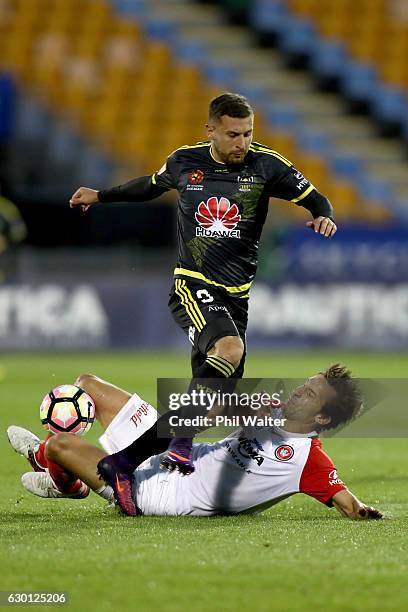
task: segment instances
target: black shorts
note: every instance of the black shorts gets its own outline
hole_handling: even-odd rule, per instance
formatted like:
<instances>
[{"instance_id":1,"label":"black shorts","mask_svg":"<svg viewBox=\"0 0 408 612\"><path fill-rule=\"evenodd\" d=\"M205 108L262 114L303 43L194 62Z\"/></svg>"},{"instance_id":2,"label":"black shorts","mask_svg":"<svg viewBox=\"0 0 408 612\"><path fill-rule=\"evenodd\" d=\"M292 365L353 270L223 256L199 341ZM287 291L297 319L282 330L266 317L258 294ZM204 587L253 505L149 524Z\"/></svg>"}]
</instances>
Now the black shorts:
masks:
<instances>
[{"instance_id":1,"label":"black shorts","mask_svg":"<svg viewBox=\"0 0 408 612\"><path fill-rule=\"evenodd\" d=\"M248 298L230 297L226 291L192 278L175 278L170 295L169 308L174 319L187 335L193 347L192 355L193 375L196 361L198 366L203 360L208 352L219 338L227 336L240 336L246 346L245 342L248 314ZM244 356L241 362L242 366L236 373L237 377L242 377Z\"/></svg>"}]
</instances>

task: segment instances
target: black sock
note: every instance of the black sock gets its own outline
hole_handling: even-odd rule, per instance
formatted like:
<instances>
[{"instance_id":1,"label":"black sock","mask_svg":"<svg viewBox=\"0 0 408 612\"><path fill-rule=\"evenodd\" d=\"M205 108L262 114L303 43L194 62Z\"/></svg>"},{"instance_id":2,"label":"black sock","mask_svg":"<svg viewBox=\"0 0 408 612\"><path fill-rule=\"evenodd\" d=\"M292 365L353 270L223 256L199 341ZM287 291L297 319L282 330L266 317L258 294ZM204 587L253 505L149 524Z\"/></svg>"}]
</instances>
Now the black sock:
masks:
<instances>
[{"instance_id":1,"label":"black sock","mask_svg":"<svg viewBox=\"0 0 408 612\"><path fill-rule=\"evenodd\" d=\"M115 453L115 457L125 461L130 470L135 468L147 458L165 451L173 438L171 435L171 427L169 423L169 418L176 413L182 416L206 416L208 411L206 406L188 406L175 410L171 410L160 416L156 423L138 439L122 451ZM225 381L226 384L236 384L236 379L231 379L235 370L233 365L226 360L220 357L213 357L209 356L201 366L196 371L197 376L191 381L188 392L197 387L197 379L208 379L208 387L218 391L225 385L220 385L220 381ZM183 432L183 436L192 438L200 430L196 428ZM211 386L211 381L216 382L216 388L214 388L214 382Z\"/></svg>"}]
</instances>

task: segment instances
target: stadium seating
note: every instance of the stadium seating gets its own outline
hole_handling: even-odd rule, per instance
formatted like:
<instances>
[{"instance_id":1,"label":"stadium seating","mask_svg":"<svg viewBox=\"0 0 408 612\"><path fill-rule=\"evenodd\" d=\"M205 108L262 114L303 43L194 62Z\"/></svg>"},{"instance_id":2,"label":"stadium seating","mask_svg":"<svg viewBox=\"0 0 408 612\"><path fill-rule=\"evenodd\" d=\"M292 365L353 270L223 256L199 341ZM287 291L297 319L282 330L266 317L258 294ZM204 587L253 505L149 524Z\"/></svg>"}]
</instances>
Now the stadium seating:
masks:
<instances>
[{"instance_id":1,"label":"stadium seating","mask_svg":"<svg viewBox=\"0 0 408 612\"><path fill-rule=\"evenodd\" d=\"M390 131L399 129L406 130L408 110L408 66L406 61L408 49L408 20L402 21L391 12L390 4L385 0L341 0L325 4L323 9L321 0L255 0L252 6L251 21L254 27L265 35L271 34L282 49L289 53L310 58L310 67L318 76L336 79L339 89L348 99L358 102L365 101L373 118Z\"/></svg>"},{"instance_id":2,"label":"stadium seating","mask_svg":"<svg viewBox=\"0 0 408 612\"><path fill-rule=\"evenodd\" d=\"M168 153L184 143L201 140L209 98L230 87L247 93L251 100L263 102L262 89L246 88L227 61L214 63L199 40L183 39L177 32L177 25L151 13L149 3L144 0L63 0L9 0L6 11L0 12L0 68L14 71L22 82L56 113L64 113L80 131L105 151L142 172L149 172L161 166ZM281 151L302 169L335 203L338 218L360 218L382 220L390 215L388 206L383 207L383 196L393 197L384 185L364 191L360 186L369 184L362 163L340 165L330 154L330 146L323 134L311 131L286 104L258 104L259 118L255 138ZM311 45L313 29L309 22L303 22L301 37L286 38L286 45ZM280 9L268 13L262 27L277 27L276 21L287 19L284 2L273 2ZM388 113L403 103L397 97L389 96ZM316 3L309 1L297 5L307 6L309 18ZM331 16L327 21L327 28L336 27ZM287 207L295 216L297 212L296 207ZM379 98L378 102L384 112L384 105ZM294 1L293 9L299 8Z\"/></svg>"}]
</instances>

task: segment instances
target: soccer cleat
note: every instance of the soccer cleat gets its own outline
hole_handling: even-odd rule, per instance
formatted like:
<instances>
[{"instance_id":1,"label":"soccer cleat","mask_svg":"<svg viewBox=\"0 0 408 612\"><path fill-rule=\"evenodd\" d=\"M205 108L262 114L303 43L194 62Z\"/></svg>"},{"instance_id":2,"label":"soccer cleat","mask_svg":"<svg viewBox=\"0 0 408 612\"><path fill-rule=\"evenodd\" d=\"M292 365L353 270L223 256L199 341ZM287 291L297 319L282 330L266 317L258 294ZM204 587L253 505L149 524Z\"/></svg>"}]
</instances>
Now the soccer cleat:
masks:
<instances>
[{"instance_id":1,"label":"soccer cleat","mask_svg":"<svg viewBox=\"0 0 408 612\"><path fill-rule=\"evenodd\" d=\"M138 514L132 495L132 491L133 471L129 471L128 466L120 465L120 459L111 455L105 457L98 462L97 470L100 477L105 483L113 489L115 500L125 515L134 516Z\"/></svg>"},{"instance_id":2,"label":"soccer cleat","mask_svg":"<svg viewBox=\"0 0 408 612\"><path fill-rule=\"evenodd\" d=\"M75 493L71 494L61 492L55 485L51 477L48 473L43 473L27 472L21 478L21 482L25 489L34 495L45 498L59 498L82 499L86 498L89 494L90 488L83 482L81 488Z\"/></svg>"},{"instance_id":3,"label":"soccer cleat","mask_svg":"<svg viewBox=\"0 0 408 612\"><path fill-rule=\"evenodd\" d=\"M35 459L35 453L42 441L34 434L28 430L18 426L10 426L7 430L7 435L11 445L15 451L27 459L35 472L45 472L45 469L38 464Z\"/></svg>"},{"instance_id":4,"label":"soccer cleat","mask_svg":"<svg viewBox=\"0 0 408 612\"><path fill-rule=\"evenodd\" d=\"M183 475L188 475L194 472L195 470L192 458L192 440L189 438L176 438L171 441L168 449L164 454L160 462L160 467L163 469L171 472L175 470L179 471Z\"/></svg>"}]
</instances>

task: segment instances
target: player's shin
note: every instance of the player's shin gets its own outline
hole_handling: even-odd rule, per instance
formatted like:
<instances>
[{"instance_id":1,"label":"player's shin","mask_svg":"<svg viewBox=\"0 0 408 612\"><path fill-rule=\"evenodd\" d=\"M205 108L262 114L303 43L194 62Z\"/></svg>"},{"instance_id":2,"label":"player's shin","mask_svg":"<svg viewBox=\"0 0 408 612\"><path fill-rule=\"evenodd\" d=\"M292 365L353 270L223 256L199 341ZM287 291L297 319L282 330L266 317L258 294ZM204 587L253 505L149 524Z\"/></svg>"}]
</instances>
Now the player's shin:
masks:
<instances>
[{"instance_id":1,"label":"player's shin","mask_svg":"<svg viewBox=\"0 0 408 612\"><path fill-rule=\"evenodd\" d=\"M191 405L179 409L178 421L181 425L180 434L171 440L168 449L161 462L162 468L171 471L175 469L186 475L194 471L192 456L192 443L194 436L208 428L211 422L210 416L210 410L213 406L215 398L224 392L232 392L236 383L234 376L235 367L224 358L215 356L208 356L204 363L195 371L195 377L191 382L188 392L191 398ZM197 424L191 425L185 425L193 420Z\"/></svg>"}]
</instances>

